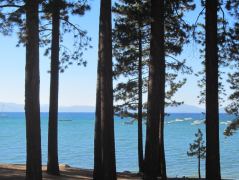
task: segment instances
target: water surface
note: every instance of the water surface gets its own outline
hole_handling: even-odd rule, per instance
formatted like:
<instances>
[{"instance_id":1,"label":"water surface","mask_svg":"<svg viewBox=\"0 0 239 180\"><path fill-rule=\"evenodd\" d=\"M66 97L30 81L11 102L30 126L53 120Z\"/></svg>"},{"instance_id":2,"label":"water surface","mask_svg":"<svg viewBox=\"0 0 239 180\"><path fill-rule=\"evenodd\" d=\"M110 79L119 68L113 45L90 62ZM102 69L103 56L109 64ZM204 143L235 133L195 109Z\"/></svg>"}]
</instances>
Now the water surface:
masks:
<instances>
[{"instance_id":1,"label":"water surface","mask_svg":"<svg viewBox=\"0 0 239 180\"><path fill-rule=\"evenodd\" d=\"M189 147L189 143L193 142L195 132L196 134L198 128L201 128L204 133L205 127L203 120L204 118L202 114L171 114L166 117L165 128L165 143L167 170L169 176L197 176L197 159L187 156L187 151ZM94 134L94 113L59 113L59 159L60 163L65 163L75 167L88 168L93 168L93 156ZM5 113L0 115L0 163L25 163L26 154L25 147L25 120L24 113ZM125 119L115 118L116 157L117 159L117 171L137 171L137 122L134 122L132 125L126 124L131 119ZM230 178L237 179L239 176L238 166L239 168L239 147L238 145L239 133L237 133L231 137L227 138L222 134L226 126L233 117L226 114L220 114L220 132L221 162L222 176L225 178ZM42 147L43 164L46 164L47 160L47 137L48 115L47 113L41 113ZM202 175L205 175L205 169L202 164ZM145 135L145 124L144 126L144 137ZM201 163L204 164L205 160Z\"/></svg>"}]
</instances>

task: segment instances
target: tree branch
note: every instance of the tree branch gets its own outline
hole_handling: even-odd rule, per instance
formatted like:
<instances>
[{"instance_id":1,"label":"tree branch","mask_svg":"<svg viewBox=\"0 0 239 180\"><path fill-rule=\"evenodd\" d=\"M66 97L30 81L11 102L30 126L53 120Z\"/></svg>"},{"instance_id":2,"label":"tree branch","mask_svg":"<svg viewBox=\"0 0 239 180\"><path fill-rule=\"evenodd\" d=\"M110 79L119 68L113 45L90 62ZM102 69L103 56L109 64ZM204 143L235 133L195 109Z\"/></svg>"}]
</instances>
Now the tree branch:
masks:
<instances>
[{"instance_id":1,"label":"tree branch","mask_svg":"<svg viewBox=\"0 0 239 180\"><path fill-rule=\"evenodd\" d=\"M193 30L193 37L195 37L195 30L199 19L203 12L204 12L205 8L206 7L204 7L199 14L195 22Z\"/></svg>"},{"instance_id":2,"label":"tree branch","mask_svg":"<svg viewBox=\"0 0 239 180\"><path fill-rule=\"evenodd\" d=\"M7 5L0 5L0 8L10 7L15 8L19 8L24 7L24 5L20 6L20 5L9 4Z\"/></svg>"},{"instance_id":3,"label":"tree branch","mask_svg":"<svg viewBox=\"0 0 239 180\"><path fill-rule=\"evenodd\" d=\"M81 34L85 32L83 31L75 25L72 23L66 20L67 19L59 18L62 20L73 27L73 28L79 32L79 34Z\"/></svg>"}]
</instances>

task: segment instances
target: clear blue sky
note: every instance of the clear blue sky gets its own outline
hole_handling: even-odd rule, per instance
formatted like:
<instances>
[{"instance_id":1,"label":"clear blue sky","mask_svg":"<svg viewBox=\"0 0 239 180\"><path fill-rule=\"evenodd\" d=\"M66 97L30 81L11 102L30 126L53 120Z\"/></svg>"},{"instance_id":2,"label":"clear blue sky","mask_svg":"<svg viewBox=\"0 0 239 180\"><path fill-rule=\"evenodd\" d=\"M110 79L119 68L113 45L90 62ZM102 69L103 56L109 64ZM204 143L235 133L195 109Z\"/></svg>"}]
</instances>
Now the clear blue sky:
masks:
<instances>
[{"instance_id":1,"label":"clear blue sky","mask_svg":"<svg viewBox=\"0 0 239 180\"><path fill-rule=\"evenodd\" d=\"M63 106L76 105L95 105L96 75L97 58L98 36L99 0L90 0L91 7L91 11L87 12L84 17L76 18L73 21L80 25L81 29L86 29L92 38L92 42L93 48L85 52L85 58L88 62L87 68L75 65L71 66L66 72L60 75L59 105ZM0 47L1 51L0 62L0 80L1 84L0 93L0 102L10 102L22 104L24 103L25 54L25 47L16 48L17 39L16 35L9 37L4 37L0 34ZM197 85L197 78L193 75L187 76L188 80L186 85L176 94L176 99L182 101L186 104L194 105L198 106L198 101L197 97L199 94L199 89ZM41 85L40 96L41 104L48 104L49 100L49 80L50 74L46 72L50 69L50 59L41 55L40 58L40 65ZM199 57L199 47L196 43L191 43L186 46L184 51L180 58L186 58L189 65L196 71L201 68L201 63ZM199 8L186 20L193 22L195 21L200 8Z\"/></svg>"}]
</instances>

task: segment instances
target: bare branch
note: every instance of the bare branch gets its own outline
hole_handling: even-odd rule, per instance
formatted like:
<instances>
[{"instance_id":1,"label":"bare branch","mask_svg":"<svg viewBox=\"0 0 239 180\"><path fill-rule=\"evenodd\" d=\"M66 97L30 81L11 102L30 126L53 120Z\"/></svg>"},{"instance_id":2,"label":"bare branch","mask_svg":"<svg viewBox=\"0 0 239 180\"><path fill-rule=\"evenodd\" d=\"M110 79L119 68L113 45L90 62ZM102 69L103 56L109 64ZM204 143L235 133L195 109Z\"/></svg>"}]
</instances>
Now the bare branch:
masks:
<instances>
[{"instance_id":1,"label":"bare branch","mask_svg":"<svg viewBox=\"0 0 239 180\"><path fill-rule=\"evenodd\" d=\"M8 5L0 5L0 8L10 7L15 8L20 8L24 7L24 5L20 6L21 5L10 4L6 4Z\"/></svg>"},{"instance_id":2,"label":"bare branch","mask_svg":"<svg viewBox=\"0 0 239 180\"><path fill-rule=\"evenodd\" d=\"M204 12L205 8L206 7L204 7L199 14L195 22L193 30L193 37L195 37L195 30L199 19L203 12Z\"/></svg>"}]
</instances>

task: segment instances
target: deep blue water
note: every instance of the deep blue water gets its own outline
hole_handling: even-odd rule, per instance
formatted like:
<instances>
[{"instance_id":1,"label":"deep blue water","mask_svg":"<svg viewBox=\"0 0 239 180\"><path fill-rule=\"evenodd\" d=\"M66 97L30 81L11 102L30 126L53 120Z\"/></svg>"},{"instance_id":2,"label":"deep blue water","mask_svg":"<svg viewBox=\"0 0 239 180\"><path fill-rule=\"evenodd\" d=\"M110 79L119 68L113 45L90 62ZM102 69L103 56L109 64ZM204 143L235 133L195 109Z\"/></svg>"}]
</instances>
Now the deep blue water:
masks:
<instances>
[{"instance_id":1,"label":"deep blue water","mask_svg":"<svg viewBox=\"0 0 239 180\"><path fill-rule=\"evenodd\" d=\"M205 125L201 122L204 118L202 114L172 114L166 117L165 130L165 143L167 170L168 176L197 176L197 158L187 157L187 152L189 145L194 139L194 135L200 127L204 133L205 129ZM94 113L59 113L59 159L60 163L65 163L75 167L88 168L93 168L93 151L94 129ZM25 163L25 122L24 113L5 113L0 115L0 163ZM137 122L135 122L131 125L127 125L123 122L128 122L130 119L125 119L115 118L116 157L117 159L117 171L137 171ZM231 137L226 138L223 134L226 124L234 118L226 114L220 114L221 167L222 171L222 176L225 178L239 179L239 173L238 169L239 165L239 148L238 143L239 137L239 133L237 133ZM42 148L43 164L46 164L47 158L47 139L48 113L42 113L41 116L42 142ZM202 170L203 177L205 173L203 165L204 165L205 161L203 161ZM145 134L145 125L144 127L144 136Z\"/></svg>"}]
</instances>

